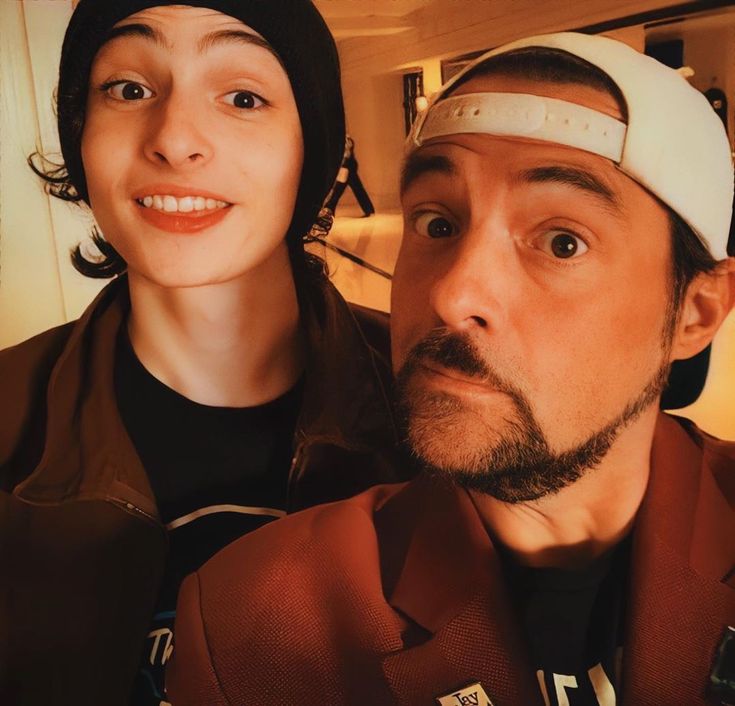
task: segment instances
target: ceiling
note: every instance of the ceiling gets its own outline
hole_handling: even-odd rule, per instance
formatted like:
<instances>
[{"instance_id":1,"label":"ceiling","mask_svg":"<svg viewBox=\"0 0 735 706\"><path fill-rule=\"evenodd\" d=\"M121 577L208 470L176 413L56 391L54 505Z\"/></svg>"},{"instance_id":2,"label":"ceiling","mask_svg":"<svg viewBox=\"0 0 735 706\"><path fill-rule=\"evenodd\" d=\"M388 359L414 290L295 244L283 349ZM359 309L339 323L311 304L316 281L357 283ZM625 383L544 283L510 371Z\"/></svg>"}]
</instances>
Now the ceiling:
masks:
<instances>
[{"instance_id":1,"label":"ceiling","mask_svg":"<svg viewBox=\"0 0 735 706\"><path fill-rule=\"evenodd\" d=\"M414 11L430 4L434 0L314 0L315 5L326 20L333 34L337 40L355 37L384 36L401 33L412 27L409 16ZM72 0L72 7L76 7L79 0Z\"/></svg>"},{"instance_id":2,"label":"ceiling","mask_svg":"<svg viewBox=\"0 0 735 706\"><path fill-rule=\"evenodd\" d=\"M727 7L708 12L700 12L696 14L650 24L646 26L646 37L658 40L680 37L683 32L700 32L735 28L735 7Z\"/></svg>"},{"instance_id":3,"label":"ceiling","mask_svg":"<svg viewBox=\"0 0 735 706\"><path fill-rule=\"evenodd\" d=\"M355 37L383 36L398 34L412 28L411 13L431 3L434 0L314 0L316 6L324 17L337 40Z\"/></svg>"}]
</instances>

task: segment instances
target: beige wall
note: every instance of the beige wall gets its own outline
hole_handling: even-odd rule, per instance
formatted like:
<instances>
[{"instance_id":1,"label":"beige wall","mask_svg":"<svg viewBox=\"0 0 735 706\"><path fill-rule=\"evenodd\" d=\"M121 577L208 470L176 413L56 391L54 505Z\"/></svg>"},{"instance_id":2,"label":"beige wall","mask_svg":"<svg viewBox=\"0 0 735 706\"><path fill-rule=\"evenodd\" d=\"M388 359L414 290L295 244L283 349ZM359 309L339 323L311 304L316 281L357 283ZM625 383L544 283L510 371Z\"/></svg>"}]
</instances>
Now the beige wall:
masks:
<instances>
[{"instance_id":1,"label":"beige wall","mask_svg":"<svg viewBox=\"0 0 735 706\"><path fill-rule=\"evenodd\" d=\"M399 208L395 196L404 141L404 119L402 110L403 92L402 76L397 70L370 76L363 76L354 82L345 81L344 86L348 131L355 139L355 152L359 165L359 172L374 204L380 210ZM348 188L344 198L345 203L352 202L352 193Z\"/></svg>"},{"instance_id":2,"label":"beige wall","mask_svg":"<svg viewBox=\"0 0 735 706\"><path fill-rule=\"evenodd\" d=\"M72 10L70 0L0 0L0 97L2 103L0 130L0 348L16 343L41 331L77 317L103 284L82 277L70 266L69 253L89 229L92 220L83 209L62 202L45 194L41 182L26 165L26 158L37 149L51 155L59 152L52 98L56 85L61 43Z\"/></svg>"},{"instance_id":3,"label":"beige wall","mask_svg":"<svg viewBox=\"0 0 735 706\"><path fill-rule=\"evenodd\" d=\"M724 324L713 344L710 368L704 391L698 400L689 407L681 410L677 413L692 419L705 430L720 438L735 440L735 312L731 312Z\"/></svg>"},{"instance_id":4,"label":"beige wall","mask_svg":"<svg viewBox=\"0 0 735 706\"><path fill-rule=\"evenodd\" d=\"M27 47L23 4L16 2L1 2L0 7L0 79L2 86L0 98L0 348L24 338L63 320L64 313L58 269L53 244L48 204L31 172L23 167L27 155L33 150L39 139L39 124L35 116L34 88L30 58Z\"/></svg>"}]
</instances>

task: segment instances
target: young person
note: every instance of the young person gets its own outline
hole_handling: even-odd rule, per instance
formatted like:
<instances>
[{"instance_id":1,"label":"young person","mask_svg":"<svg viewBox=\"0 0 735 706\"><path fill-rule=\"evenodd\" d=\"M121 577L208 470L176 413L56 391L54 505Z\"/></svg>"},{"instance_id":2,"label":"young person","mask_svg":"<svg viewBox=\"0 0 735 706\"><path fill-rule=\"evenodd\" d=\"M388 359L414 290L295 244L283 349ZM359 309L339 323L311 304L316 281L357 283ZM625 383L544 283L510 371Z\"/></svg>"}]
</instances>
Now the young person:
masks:
<instances>
[{"instance_id":1,"label":"young person","mask_svg":"<svg viewBox=\"0 0 735 706\"><path fill-rule=\"evenodd\" d=\"M164 704L163 669L171 653L174 609L180 580L229 541L293 510L345 496L394 477L389 456L393 434L385 387L387 334L382 318L346 304L324 276L322 263L304 253L304 242L337 173L343 153L344 121L337 52L329 30L309 0L192 0L184 6L165 0L80 1L71 19L62 49L57 114L65 166L46 176L53 194L89 204L100 228L101 262L75 251L77 268L90 276L117 276L79 319L0 353L0 587L0 702L11 704L124 704Z\"/></svg>"},{"instance_id":2,"label":"young person","mask_svg":"<svg viewBox=\"0 0 735 706\"><path fill-rule=\"evenodd\" d=\"M611 39L570 33L535 37L499 48L476 60L444 89L415 125L403 179L404 235L394 281L391 328L406 446L423 473L405 486L375 488L355 498L302 512L230 545L185 581L180 596L170 688L176 705L249 703L289 705L520 706L675 706L733 702L732 638L735 621L735 444L714 439L689 422L659 412L659 405L681 403L687 385L700 390L705 376L694 357L707 347L735 300L735 259L727 251L733 189L731 151L721 123L704 98L673 71Z\"/></svg>"}]
</instances>

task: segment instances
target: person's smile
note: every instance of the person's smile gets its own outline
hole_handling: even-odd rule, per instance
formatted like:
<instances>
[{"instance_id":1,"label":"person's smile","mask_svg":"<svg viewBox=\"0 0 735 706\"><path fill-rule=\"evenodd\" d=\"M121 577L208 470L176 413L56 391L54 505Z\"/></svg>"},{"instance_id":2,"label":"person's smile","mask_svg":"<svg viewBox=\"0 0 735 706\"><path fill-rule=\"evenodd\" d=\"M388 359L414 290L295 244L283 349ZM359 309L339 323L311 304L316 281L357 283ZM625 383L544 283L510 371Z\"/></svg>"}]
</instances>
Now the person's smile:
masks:
<instances>
[{"instance_id":1,"label":"person's smile","mask_svg":"<svg viewBox=\"0 0 735 706\"><path fill-rule=\"evenodd\" d=\"M222 195L194 186L186 186L170 184L154 184L140 188L133 196L139 216L152 226L168 232L185 234L198 233L219 223L229 214L233 204Z\"/></svg>"}]
</instances>

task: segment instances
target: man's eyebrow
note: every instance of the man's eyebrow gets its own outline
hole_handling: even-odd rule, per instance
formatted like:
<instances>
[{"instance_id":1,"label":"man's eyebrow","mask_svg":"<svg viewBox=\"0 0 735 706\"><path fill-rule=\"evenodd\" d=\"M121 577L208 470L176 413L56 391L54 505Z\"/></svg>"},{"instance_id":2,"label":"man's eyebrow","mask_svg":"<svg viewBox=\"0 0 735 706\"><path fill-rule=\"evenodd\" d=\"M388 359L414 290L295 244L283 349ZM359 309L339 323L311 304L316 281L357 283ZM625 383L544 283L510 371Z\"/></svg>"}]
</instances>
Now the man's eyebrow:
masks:
<instances>
[{"instance_id":1,"label":"man's eyebrow","mask_svg":"<svg viewBox=\"0 0 735 706\"><path fill-rule=\"evenodd\" d=\"M413 153L407 159L402 169L400 188L400 192L404 193L409 187L413 183L420 177L429 173L437 173L452 176L456 174L456 170L454 165L448 157L441 155L425 155L418 153Z\"/></svg>"},{"instance_id":2,"label":"man's eyebrow","mask_svg":"<svg viewBox=\"0 0 735 706\"><path fill-rule=\"evenodd\" d=\"M550 182L568 185L573 188L596 196L609 208L618 214L622 212L621 204L617 196L609 186L591 172L581 168L555 165L524 170L520 175L521 180L534 183Z\"/></svg>"},{"instance_id":3,"label":"man's eyebrow","mask_svg":"<svg viewBox=\"0 0 735 706\"><path fill-rule=\"evenodd\" d=\"M198 44L198 52L203 53L216 45L225 44L246 44L259 47L266 50L270 53L282 64L281 59L275 51L267 41L261 37L243 30L227 29L212 32L201 38Z\"/></svg>"}]
</instances>

